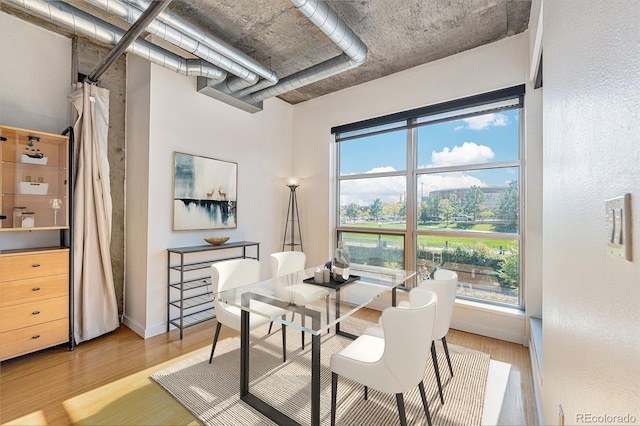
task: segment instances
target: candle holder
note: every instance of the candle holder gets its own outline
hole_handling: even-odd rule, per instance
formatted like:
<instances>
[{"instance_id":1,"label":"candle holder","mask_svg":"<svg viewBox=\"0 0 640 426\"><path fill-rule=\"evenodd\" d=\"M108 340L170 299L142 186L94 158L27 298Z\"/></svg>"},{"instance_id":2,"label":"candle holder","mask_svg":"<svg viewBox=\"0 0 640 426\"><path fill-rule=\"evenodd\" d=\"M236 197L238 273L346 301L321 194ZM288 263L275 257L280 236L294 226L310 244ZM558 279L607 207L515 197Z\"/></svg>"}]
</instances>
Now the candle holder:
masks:
<instances>
[{"instance_id":1,"label":"candle holder","mask_svg":"<svg viewBox=\"0 0 640 426\"><path fill-rule=\"evenodd\" d=\"M57 198L53 198L51 199L50 199L48 204L48 208L54 211L54 226L57 226L57 212L63 208L63 203L61 199Z\"/></svg>"}]
</instances>

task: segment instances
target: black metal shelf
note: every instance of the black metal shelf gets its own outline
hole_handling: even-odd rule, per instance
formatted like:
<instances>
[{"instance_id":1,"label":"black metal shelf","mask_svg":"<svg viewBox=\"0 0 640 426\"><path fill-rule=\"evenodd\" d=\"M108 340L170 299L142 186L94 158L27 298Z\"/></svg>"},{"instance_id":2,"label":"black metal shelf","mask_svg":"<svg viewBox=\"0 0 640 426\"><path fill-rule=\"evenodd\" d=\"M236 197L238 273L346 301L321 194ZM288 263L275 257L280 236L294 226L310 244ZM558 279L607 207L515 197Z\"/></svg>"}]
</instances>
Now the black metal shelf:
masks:
<instances>
[{"instance_id":1,"label":"black metal shelf","mask_svg":"<svg viewBox=\"0 0 640 426\"><path fill-rule=\"evenodd\" d=\"M182 282L177 282L170 284L170 286L179 290L181 287L185 291L191 290L212 285L211 278L209 277L200 277L192 279L186 280Z\"/></svg>"},{"instance_id":2,"label":"black metal shelf","mask_svg":"<svg viewBox=\"0 0 640 426\"><path fill-rule=\"evenodd\" d=\"M197 274L193 272L209 269L213 263L227 260L244 258L259 260L259 242L238 241L226 243L219 246L206 245L172 248L167 249L168 255L168 271L167 286L168 290L167 319L167 332L174 326L180 330L180 339L182 339L184 329L193 325L215 318L213 303L212 284L210 275ZM237 254L230 256L213 258L213 254L220 250L231 250L237 249ZM200 259L185 263L185 257L197 253L201 255ZM255 247L255 256L247 255L247 247ZM213 252L211 258L206 260L200 260L209 252ZM178 257L177 261L171 257Z\"/></svg>"},{"instance_id":3,"label":"black metal shelf","mask_svg":"<svg viewBox=\"0 0 640 426\"><path fill-rule=\"evenodd\" d=\"M213 307L203 310L182 315L182 328L185 328L215 318L215 311ZM175 326L176 328L180 328L180 316L169 321L171 325Z\"/></svg>"},{"instance_id":4,"label":"black metal shelf","mask_svg":"<svg viewBox=\"0 0 640 426\"><path fill-rule=\"evenodd\" d=\"M193 296L185 297L169 302L173 306L180 308L182 303L182 309L187 309L202 305L208 303L213 303L213 297L210 291L209 293L205 293Z\"/></svg>"}]
</instances>

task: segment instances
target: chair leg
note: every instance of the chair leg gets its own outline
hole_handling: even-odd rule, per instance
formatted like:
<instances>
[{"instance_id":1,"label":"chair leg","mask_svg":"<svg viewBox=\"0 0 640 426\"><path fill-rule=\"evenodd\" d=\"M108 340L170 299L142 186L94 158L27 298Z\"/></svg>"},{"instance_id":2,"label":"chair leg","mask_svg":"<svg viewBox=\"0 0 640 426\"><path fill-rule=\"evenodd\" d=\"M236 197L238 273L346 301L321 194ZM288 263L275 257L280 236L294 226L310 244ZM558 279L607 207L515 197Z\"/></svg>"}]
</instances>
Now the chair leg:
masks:
<instances>
[{"instance_id":1,"label":"chair leg","mask_svg":"<svg viewBox=\"0 0 640 426\"><path fill-rule=\"evenodd\" d=\"M216 330L212 346L212 348L209 361L210 365L212 362L212 360L219 335L221 327L221 323L219 322L218 321L216 328Z\"/></svg>"},{"instance_id":2,"label":"chair leg","mask_svg":"<svg viewBox=\"0 0 640 426\"><path fill-rule=\"evenodd\" d=\"M368 387L366 386L364 386L364 400L368 400Z\"/></svg>"},{"instance_id":3,"label":"chair leg","mask_svg":"<svg viewBox=\"0 0 640 426\"><path fill-rule=\"evenodd\" d=\"M428 407L428 403L426 398L426 394L424 386L422 379L419 384L419 388L423 405L426 415L428 423L429 426L433 425L432 424L430 413Z\"/></svg>"},{"instance_id":4,"label":"chair leg","mask_svg":"<svg viewBox=\"0 0 640 426\"><path fill-rule=\"evenodd\" d=\"M338 374L333 372L332 371L331 398L331 426L335 426L336 416L337 389Z\"/></svg>"},{"instance_id":5,"label":"chair leg","mask_svg":"<svg viewBox=\"0 0 640 426\"><path fill-rule=\"evenodd\" d=\"M442 386L439 369L437 358L436 350L434 341L432 341L431 349L431 353L434 366L439 392L440 398L443 405L445 403L444 402Z\"/></svg>"},{"instance_id":6,"label":"chair leg","mask_svg":"<svg viewBox=\"0 0 640 426\"><path fill-rule=\"evenodd\" d=\"M397 393L396 396L401 426L406 426L407 424L406 414L405 411L405 407L402 393Z\"/></svg>"},{"instance_id":7,"label":"chair leg","mask_svg":"<svg viewBox=\"0 0 640 426\"><path fill-rule=\"evenodd\" d=\"M283 362L286 362L286 327L283 322L281 329L282 329L282 338L283 356ZM285 319L285 315L283 315L282 317L283 321Z\"/></svg>"},{"instance_id":8,"label":"chair leg","mask_svg":"<svg viewBox=\"0 0 640 426\"><path fill-rule=\"evenodd\" d=\"M446 342L446 337L442 337L441 341L442 341L445 352L446 357L451 375L453 378L454 373L453 372L452 365L448 349L447 340Z\"/></svg>"},{"instance_id":9,"label":"chair leg","mask_svg":"<svg viewBox=\"0 0 640 426\"><path fill-rule=\"evenodd\" d=\"M325 299L326 303L326 311L327 323L331 322L330 321L330 297L328 294ZM327 332L327 334L330 334L330 330L328 327Z\"/></svg>"}]
</instances>

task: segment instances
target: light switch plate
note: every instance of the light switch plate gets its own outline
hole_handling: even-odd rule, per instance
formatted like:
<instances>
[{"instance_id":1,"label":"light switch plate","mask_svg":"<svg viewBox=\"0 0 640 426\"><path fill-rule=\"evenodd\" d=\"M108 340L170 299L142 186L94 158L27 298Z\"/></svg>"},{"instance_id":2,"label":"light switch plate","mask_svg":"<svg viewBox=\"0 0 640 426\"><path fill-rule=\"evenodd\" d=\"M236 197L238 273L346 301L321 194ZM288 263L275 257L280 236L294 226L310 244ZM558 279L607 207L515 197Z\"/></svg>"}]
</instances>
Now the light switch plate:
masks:
<instances>
[{"instance_id":1,"label":"light switch plate","mask_svg":"<svg viewBox=\"0 0 640 426\"><path fill-rule=\"evenodd\" d=\"M607 231L606 236L608 253L614 256L622 258L632 262L631 221L631 194L625 194L625 195L607 200L605 201Z\"/></svg>"}]
</instances>

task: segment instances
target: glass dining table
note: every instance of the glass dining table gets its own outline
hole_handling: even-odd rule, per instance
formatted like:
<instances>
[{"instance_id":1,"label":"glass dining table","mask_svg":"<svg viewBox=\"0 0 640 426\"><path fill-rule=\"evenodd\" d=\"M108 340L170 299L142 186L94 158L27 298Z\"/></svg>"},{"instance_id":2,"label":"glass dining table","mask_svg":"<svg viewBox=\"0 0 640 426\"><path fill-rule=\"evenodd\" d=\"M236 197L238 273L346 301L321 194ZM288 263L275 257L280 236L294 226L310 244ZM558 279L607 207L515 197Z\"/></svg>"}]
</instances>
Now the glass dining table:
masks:
<instances>
[{"instance_id":1,"label":"glass dining table","mask_svg":"<svg viewBox=\"0 0 640 426\"><path fill-rule=\"evenodd\" d=\"M223 290L215 295L221 302L241 309L240 387L240 398L249 405L279 425L296 425L300 424L264 400L250 392L249 385L250 348L249 339L249 315L260 315L281 324L283 333L286 333L286 327L292 327L311 336L311 405L310 425L315 426L320 424L320 360L321 336L333 328L337 334L352 338L358 337L340 329L340 323L357 311L385 293L391 292L392 296L391 304L395 307L397 288L415 276L415 271L396 270L388 268L368 267L361 268L352 266L350 278L344 283L314 283L314 268L232 289ZM265 308L265 304L280 307L299 315L292 315L299 320L294 322L292 316L272 317ZM307 321L300 321L301 314Z\"/></svg>"}]
</instances>

